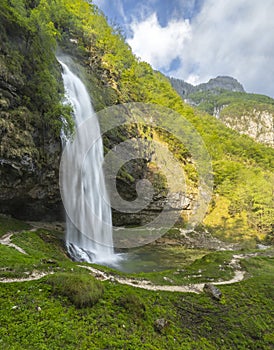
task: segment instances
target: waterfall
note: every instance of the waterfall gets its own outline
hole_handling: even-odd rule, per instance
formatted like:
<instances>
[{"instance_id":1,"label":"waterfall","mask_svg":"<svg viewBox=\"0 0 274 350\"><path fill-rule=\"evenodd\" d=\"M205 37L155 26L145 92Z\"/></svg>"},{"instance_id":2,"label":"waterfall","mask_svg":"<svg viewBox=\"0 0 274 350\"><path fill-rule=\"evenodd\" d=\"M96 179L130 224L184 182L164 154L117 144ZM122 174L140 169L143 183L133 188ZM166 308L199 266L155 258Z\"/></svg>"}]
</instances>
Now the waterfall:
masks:
<instances>
[{"instance_id":1,"label":"waterfall","mask_svg":"<svg viewBox=\"0 0 274 350\"><path fill-rule=\"evenodd\" d=\"M114 253L112 235L112 222L111 209L106 189L103 168L103 147L99 124L91 103L89 95L85 86L81 80L70 69L62 60L58 58L63 70L62 74L67 102L72 106L76 129L76 137L78 140L78 144L75 148L74 141L67 139L63 134L62 139L65 150L66 156L65 166L61 175L63 198L64 205L67 211L66 228L66 244L68 252L72 258L77 261L81 261L105 263L111 263L115 261L117 256ZM84 130L78 127L89 118L93 118L92 130ZM85 139L92 145L87 153L85 151ZM81 153L85 153L84 162Z\"/></svg>"}]
</instances>

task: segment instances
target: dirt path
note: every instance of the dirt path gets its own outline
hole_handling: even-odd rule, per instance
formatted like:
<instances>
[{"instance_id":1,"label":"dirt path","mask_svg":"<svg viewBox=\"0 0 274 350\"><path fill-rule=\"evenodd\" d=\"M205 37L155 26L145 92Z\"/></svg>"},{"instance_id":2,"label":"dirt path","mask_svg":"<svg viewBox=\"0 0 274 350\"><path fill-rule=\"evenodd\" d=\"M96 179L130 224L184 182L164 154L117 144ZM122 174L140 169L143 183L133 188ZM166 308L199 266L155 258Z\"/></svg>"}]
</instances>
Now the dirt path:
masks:
<instances>
[{"instance_id":1,"label":"dirt path","mask_svg":"<svg viewBox=\"0 0 274 350\"><path fill-rule=\"evenodd\" d=\"M11 238L14 234L19 233L20 233L20 231L18 232L9 232L1 237L0 240L0 244L15 248L18 251L23 254L27 255L27 253L20 247L11 242Z\"/></svg>"},{"instance_id":2,"label":"dirt path","mask_svg":"<svg viewBox=\"0 0 274 350\"><path fill-rule=\"evenodd\" d=\"M84 268L92 272L95 277L96 278L103 281L108 280L122 284L127 285L138 288L154 291L159 291L180 292L185 293L190 292L198 294L202 292L206 283L205 282L193 284L177 286L169 285L157 285L153 284L149 281L145 280L139 280L128 278L123 278L108 274L97 269L93 267L89 266L78 265L79 267ZM210 284L217 285L224 285L231 284L239 282L243 280L246 273L240 269L239 260L246 258L257 255L255 254L239 255L234 255L232 260L231 260L230 264L234 269L235 267L234 276L232 279L225 281L213 282ZM55 273L53 272L47 272L33 271L28 277L11 279L12 278L1 278L0 283L26 282L29 281L38 280L46 276Z\"/></svg>"},{"instance_id":3,"label":"dirt path","mask_svg":"<svg viewBox=\"0 0 274 350\"><path fill-rule=\"evenodd\" d=\"M199 283L186 285L157 285L153 284L149 281L145 280L139 280L127 278L123 278L108 274L92 267L88 266L78 265L78 266L86 269L92 272L95 278L99 279L103 281L108 280L122 284L128 285L136 288L140 288L153 291L161 291L180 292L185 293L190 292L198 294L202 292L206 283L206 282ZM243 280L245 275L245 271L241 270L241 267L239 263L242 259L258 255L255 253L243 255L245 254L234 255L229 265L234 268L234 276L232 279L225 281L212 282L211 284L216 285L226 285L230 284L237 283Z\"/></svg>"},{"instance_id":4,"label":"dirt path","mask_svg":"<svg viewBox=\"0 0 274 350\"><path fill-rule=\"evenodd\" d=\"M151 282L147 280L140 280L128 278L123 278L108 274L92 267L88 266L78 265L79 267L84 268L92 272L96 279L104 280L108 280L122 284L131 286L136 288L140 288L153 291L161 291L180 292L184 293L188 292L197 293L202 293L206 282L186 285L156 285ZM242 270L239 262L243 259L256 256L257 252L252 254L241 254L233 255L233 257L229 264L234 270L234 276L231 280L213 282L210 284L217 285L226 285L230 284L237 283L243 280L246 272ZM37 280L42 278L50 274L53 274L53 272L47 273L48 272L33 271L28 277L18 278L13 279L5 278L0 278L0 283L24 282L29 281ZM15 232L10 232L3 236L0 240L0 244L6 245L14 248L18 251L23 254L27 254L22 248L18 246L11 242L11 238ZM36 230L35 228L32 230Z\"/></svg>"},{"instance_id":5,"label":"dirt path","mask_svg":"<svg viewBox=\"0 0 274 350\"><path fill-rule=\"evenodd\" d=\"M28 277L18 278L0 278L0 283L7 283L20 282L24 282L38 280L46 276L55 273L53 272L49 272L33 271Z\"/></svg>"}]
</instances>

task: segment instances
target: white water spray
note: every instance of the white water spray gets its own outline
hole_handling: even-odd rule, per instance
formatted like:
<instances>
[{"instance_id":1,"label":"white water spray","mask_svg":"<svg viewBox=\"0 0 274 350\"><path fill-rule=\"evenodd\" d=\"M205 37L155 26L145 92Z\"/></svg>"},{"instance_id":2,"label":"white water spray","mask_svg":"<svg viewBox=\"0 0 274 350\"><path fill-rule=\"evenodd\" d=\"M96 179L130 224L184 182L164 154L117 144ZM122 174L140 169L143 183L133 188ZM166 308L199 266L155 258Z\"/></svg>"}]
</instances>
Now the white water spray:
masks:
<instances>
[{"instance_id":1,"label":"white water spray","mask_svg":"<svg viewBox=\"0 0 274 350\"><path fill-rule=\"evenodd\" d=\"M65 159L61 176L63 201L67 212L66 243L69 254L77 261L81 261L105 263L113 263L117 258L113 250L111 209L106 189L104 176L102 167L103 163L103 147L99 124L95 113L92 107L89 95L85 86L81 80L70 70L68 66L59 59L63 69L62 74L67 101L73 108L75 123L77 129L74 141L63 138ZM93 118L93 126L92 130L80 130L79 125L89 118ZM85 152L87 141L92 146L87 153Z\"/></svg>"}]
</instances>

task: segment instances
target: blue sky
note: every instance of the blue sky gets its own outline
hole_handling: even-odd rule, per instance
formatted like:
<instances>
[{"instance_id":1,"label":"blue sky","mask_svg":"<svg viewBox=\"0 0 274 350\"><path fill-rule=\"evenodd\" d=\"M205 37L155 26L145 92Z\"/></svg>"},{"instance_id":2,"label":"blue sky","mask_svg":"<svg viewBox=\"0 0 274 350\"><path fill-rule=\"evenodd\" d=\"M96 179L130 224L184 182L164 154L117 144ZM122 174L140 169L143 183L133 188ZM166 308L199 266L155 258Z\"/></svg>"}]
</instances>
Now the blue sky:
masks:
<instances>
[{"instance_id":1,"label":"blue sky","mask_svg":"<svg viewBox=\"0 0 274 350\"><path fill-rule=\"evenodd\" d=\"M274 22L273 18L274 10L274 0L268 0L145 0L92 0L104 12L111 24L116 23L124 32L128 42L136 55L141 59L151 64L153 68L159 70L168 75L179 78L194 84L205 82L211 78L220 75L231 75L240 81L248 92L262 93L274 97Z\"/></svg>"}]
</instances>

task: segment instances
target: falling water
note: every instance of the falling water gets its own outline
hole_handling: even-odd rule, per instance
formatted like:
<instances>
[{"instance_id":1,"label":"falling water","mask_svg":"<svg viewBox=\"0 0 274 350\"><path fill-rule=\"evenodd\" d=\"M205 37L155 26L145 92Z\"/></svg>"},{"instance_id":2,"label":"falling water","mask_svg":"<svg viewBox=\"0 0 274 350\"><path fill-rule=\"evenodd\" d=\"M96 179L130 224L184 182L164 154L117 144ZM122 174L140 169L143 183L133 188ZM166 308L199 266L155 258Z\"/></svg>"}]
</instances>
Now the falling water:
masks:
<instances>
[{"instance_id":1,"label":"falling water","mask_svg":"<svg viewBox=\"0 0 274 350\"><path fill-rule=\"evenodd\" d=\"M81 80L70 70L68 66L59 59L63 69L62 74L67 101L73 108L75 123L77 130L76 138L78 139L78 146L75 148L72 141L62 137L66 152L67 157L65 171L63 170L62 178L63 200L68 213L73 213L67 215L66 238L66 243L69 254L77 261L111 263L115 261L117 257L113 251L111 210L106 189L104 176L102 167L103 163L103 147L98 120L92 107L89 95L85 86ZM79 126L89 118L94 118L92 130L82 129L79 135ZM92 145L87 153L85 150L85 139ZM82 157L83 151L85 154L84 163Z\"/></svg>"}]
</instances>

